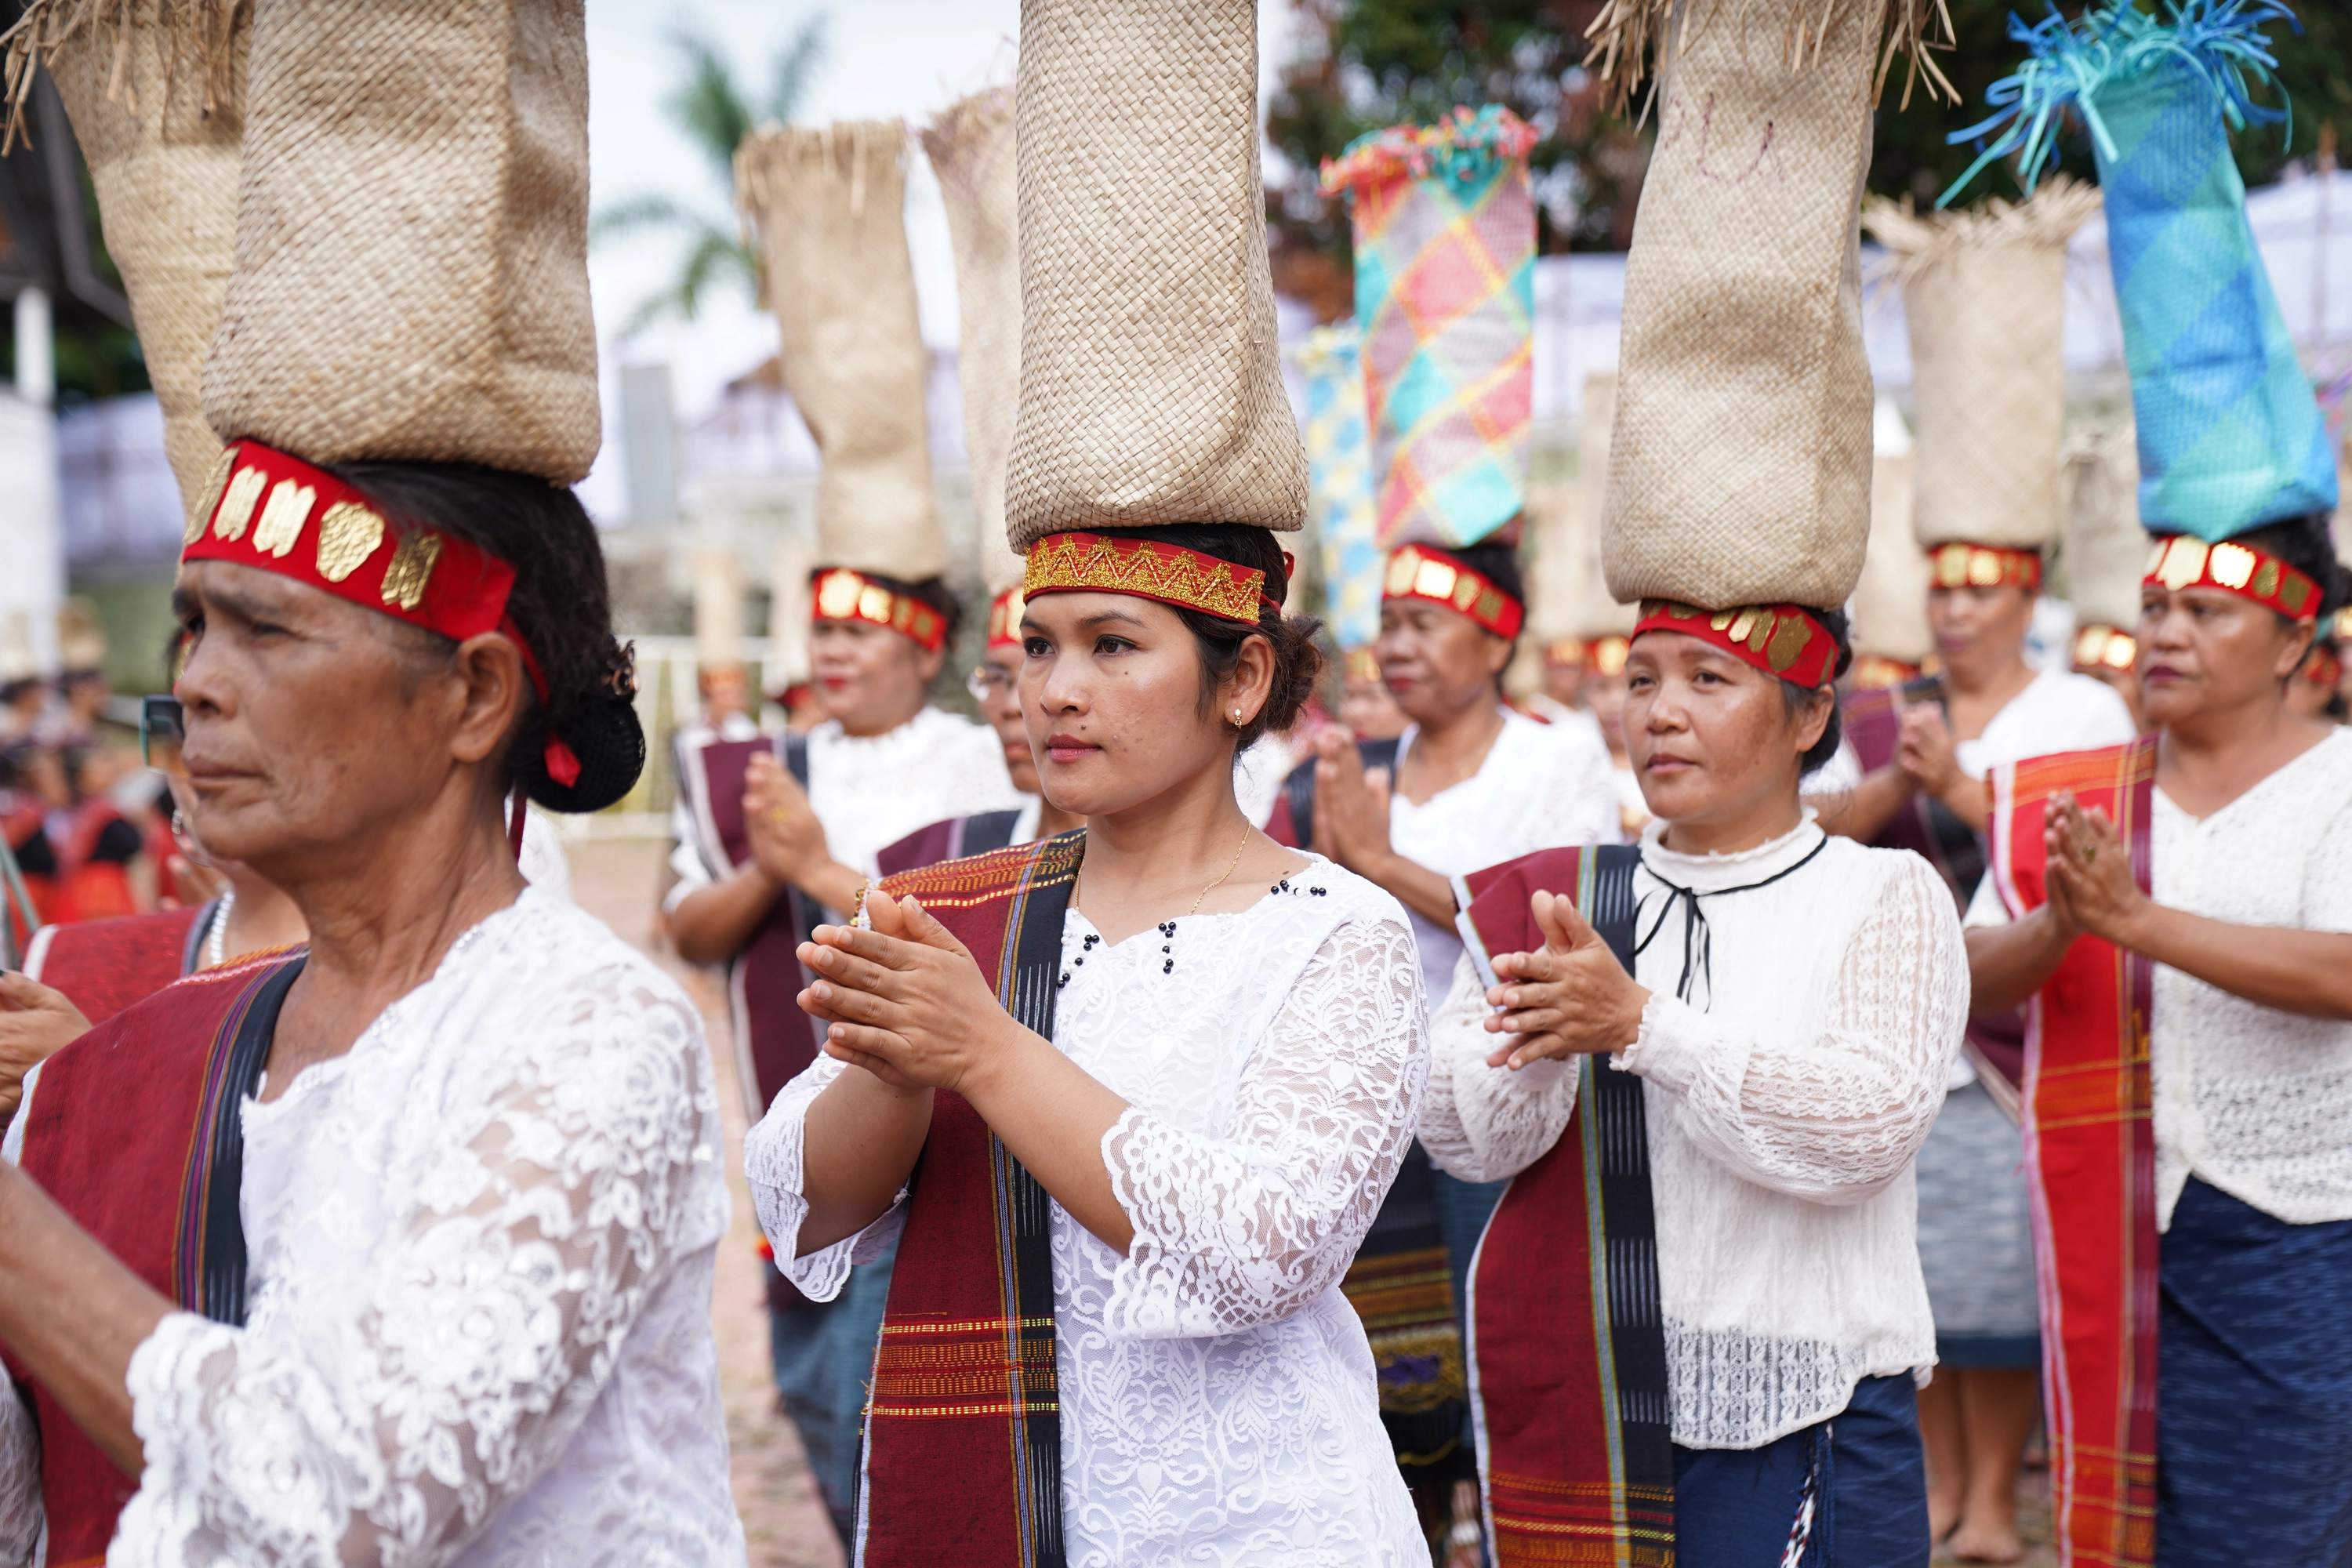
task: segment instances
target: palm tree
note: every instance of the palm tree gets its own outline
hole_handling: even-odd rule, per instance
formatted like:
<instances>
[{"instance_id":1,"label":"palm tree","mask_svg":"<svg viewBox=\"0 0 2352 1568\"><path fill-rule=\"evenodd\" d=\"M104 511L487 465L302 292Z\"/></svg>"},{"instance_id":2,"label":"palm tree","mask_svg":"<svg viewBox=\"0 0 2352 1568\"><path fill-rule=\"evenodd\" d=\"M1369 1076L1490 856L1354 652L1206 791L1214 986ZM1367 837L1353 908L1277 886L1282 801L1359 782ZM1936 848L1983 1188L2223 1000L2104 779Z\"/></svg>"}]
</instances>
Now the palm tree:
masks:
<instances>
[{"instance_id":1,"label":"palm tree","mask_svg":"<svg viewBox=\"0 0 2352 1568\"><path fill-rule=\"evenodd\" d=\"M621 329L623 338L633 335L667 312L692 321L707 293L715 287L740 285L757 300L761 264L732 213L733 155L747 133L758 123L791 121L823 61L828 16L822 11L808 17L773 58L767 92L756 107L738 86L730 61L720 45L689 19L672 27L668 40L684 67L684 79L664 103L671 119L694 142L729 197L725 216L714 216L706 205L652 192L630 196L598 213L591 224L592 242L649 229L675 231L688 241L680 270L673 285L642 302Z\"/></svg>"}]
</instances>

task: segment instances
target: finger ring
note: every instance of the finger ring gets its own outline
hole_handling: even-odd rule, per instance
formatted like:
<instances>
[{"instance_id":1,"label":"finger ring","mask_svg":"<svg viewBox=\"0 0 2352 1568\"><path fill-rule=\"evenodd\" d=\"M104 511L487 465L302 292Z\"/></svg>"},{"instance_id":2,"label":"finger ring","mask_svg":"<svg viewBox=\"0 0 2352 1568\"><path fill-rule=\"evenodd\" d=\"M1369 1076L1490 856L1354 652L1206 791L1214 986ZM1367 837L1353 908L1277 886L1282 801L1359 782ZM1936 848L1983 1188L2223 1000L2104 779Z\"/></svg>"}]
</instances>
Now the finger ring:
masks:
<instances>
[{"instance_id":1,"label":"finger ring","mask_svg":"<svg viewBox=\"0 0 2352 1568\"><path fill-rule=\"evenodd\" d=\"M790 813L787 807L781 805L770 806L765 814L768 820L773 823L781 823L789 819Z\"/></svg>"},{"instance_id":2,"label":"finger ring","mask_svg":"<svg viewBox=\"0 0 2352 1568\"><path fill-rule=\"evenodd\" d=\"M2086 847L2084 853L2085 864L2095 861L2099 846L2095 842Z\"/></svg>"}]
</instances>

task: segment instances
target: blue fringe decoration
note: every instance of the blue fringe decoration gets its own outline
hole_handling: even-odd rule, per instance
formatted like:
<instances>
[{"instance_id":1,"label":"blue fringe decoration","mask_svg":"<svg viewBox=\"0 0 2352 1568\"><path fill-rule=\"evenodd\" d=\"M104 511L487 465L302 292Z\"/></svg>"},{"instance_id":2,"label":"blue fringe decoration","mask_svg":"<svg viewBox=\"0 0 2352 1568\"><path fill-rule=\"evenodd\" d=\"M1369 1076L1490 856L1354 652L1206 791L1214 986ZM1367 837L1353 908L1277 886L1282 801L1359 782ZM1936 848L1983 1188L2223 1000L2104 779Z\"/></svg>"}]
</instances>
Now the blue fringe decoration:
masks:
<instances>
[{"instance_id":1,"label":"blue fringe decoration","mask_svg":"<svg viewBox=\"0 0 2352 1568\"><path fill-rule=\"evenodd\" d=\"M2113 161L2116 151L2094 100L2100 89L2170 63L2185 64L2211 89L2231 131L2255 124L2289 123L2287 108L2268 109L2252 100L2248 81L2273 87L2276 61L2260 27L2276 21L2301 32L2293 12L2280 0L2164 0L2168 20L2142 13L2128 0L2111 0L2070 24L2051 5L2049 16L2032 26L2011 13L2008 35L2027 48L2029 57L2015 73L1991 84L1986 101L1998 111L1979 124L1949 134L1948 144L1980 143L1977 160L1937 200L1945 207L1989 164L2013 153L2020 155L2019 182L2029 195L2056 159L2056 136L2067 109L2081 114L2103 157Z\"/></svg>"}]
</instances>

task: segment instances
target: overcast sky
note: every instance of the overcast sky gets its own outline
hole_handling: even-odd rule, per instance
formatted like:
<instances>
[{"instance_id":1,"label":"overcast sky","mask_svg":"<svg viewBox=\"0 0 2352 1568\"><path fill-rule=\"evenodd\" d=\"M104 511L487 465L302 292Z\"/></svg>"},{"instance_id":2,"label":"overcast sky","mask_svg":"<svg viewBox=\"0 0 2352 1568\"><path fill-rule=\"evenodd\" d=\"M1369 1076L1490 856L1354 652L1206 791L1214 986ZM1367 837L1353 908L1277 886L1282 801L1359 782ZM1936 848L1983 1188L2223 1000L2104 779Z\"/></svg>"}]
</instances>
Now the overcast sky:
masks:
<instances>
[{"instance_id":1,"label":"overcast sky","mask_svg":"<svg viewBox=\"0 0 2352 1568\"><path fill-rule=\"evenodd\" d=\"M739 80L755 97L764 92L773 58L810 14L828 13L828 49L803 110L803 123L899 117L919 124L958 98L1013 78L1020 0L588 0L592 200L597 208L644 191L659 191L727 218L728 198L690 142L671 125L661 107L681 73L666 35L681 17L691 18L723 44L738 63ZM693 324L665 323L623 343L614 334L641 301L675 278L682 246L672 238L649 237L606 242L592 252L591 271L605 377L607 442L583 496L600 516L622 510L614 370L622 363L668 362L679 417L688 422L709 408L724 384L774 352L774 322L739 296L710 300ZM908 221L925 338L937 345L955 342L956 314L951 252L935 184L919 153L910 167ZM1261 77L1270 72L1291 24L1289 0L1261 0Z\"/></svg>"}]
</instances>

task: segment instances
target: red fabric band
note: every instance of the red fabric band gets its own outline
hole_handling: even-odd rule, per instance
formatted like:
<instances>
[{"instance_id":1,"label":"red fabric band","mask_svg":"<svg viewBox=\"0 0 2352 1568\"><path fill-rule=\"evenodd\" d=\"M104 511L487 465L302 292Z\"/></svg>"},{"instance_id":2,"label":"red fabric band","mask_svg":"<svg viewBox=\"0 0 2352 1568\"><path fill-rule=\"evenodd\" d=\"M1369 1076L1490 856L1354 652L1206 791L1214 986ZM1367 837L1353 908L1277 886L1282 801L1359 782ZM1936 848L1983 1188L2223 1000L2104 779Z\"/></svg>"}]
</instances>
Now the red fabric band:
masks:
<instances>
[{"instance_id":1,"label":"red fabric band","mask_svg":"<svg viewBox=\"0 0 2352 1568\"><path fill-rule=\"evenodd\" d=\"M875 624L906 636L927 652L938 651L945 643L946 621L935 608L853 569L834 566L817 573L812 602L812 621L858 619Z\"/></svg>"},{"instance_id":2,"label":"red fabric band","mask_svg":"<svg viewBox=\"0 0 2352 1568\"><path fill-rule=\"evenodd\" d=\"M549 700L549 686L532 650L505 612L516 574L511 566L471 542L422 527L395 531L360 490L302 459L249 439L230 443L216 462L205 503L184 532L182 562L220 561L269 572L459 642L495 629L514 641L542 709ZM562 740L551 737L544 751L546 772L567 789L581 774L578 757Z\"/></svg>"},{"instance_id":3,"label":"red fabric band","mask_svg":"<svg viewBox=\"0 0 2352 1568\"><path fill-rule=\"evenodd\" d=\"M2144 575L2143 585L2158 584L2176 593L2193 587L2215 587L2251 600L2302 623L2316 620L2321 602L2321 590L2310 576L2267 552L2231 540L2211 544L2186 534L2158 538Z\"/></svg>"},{"instance_id":4,"label":"red fabric band","mask_svg":"<svg viewBox=\"0 0 2352 1568\"><path fill-rule=\"evenodd\" d=\"M1086 532L1067 532L1045 536L1033 544L1025 559L1024 598L1057 592L1097 591L1139 596L1247 626L1260 625L1265 607L1280 612L1280 602L1265 593L1265 573L1182 547L1154 541ZM1286 572L1291 559L1286 552Z\"/></svg>"},{"instance_id":5,"label":"red fabric band","mask_svg":"<svg viewBox=\"0 0 2352 1568\"><path fill-rule=\"evenodd\" d=\"M2038 592L2042 579L2042 562L2037 551L1953 542L1937 546L1929 552L1932 586L1939 588L2012 585Z\"/></svg>"},{"instance_id":6,"label":"red fabric band","mask_svg":"<svg viewBox=\"0 0 2352 1568\"><path fill-rule=\"evenodd\" d=\"M1727 652L1759 670L1811 689L1829 684L1833 679L1838 650L1834 637L1805 609L1794 605L1757 605L1714 611L1664 600L1644 600L1633 638L1653 631L1668 631L1691 636Z\"/></svg>"},{"instance_id":7,"label":"red fabric band","mask_svg":"<svg viewBox=\"0 0 2352 1568\"><path fill-rule=\"evenodd\" d=\"M1390 554L1383 579L1383 600L1417 599L1437 604L1464 616L1492 634L1507 639L1517 636L1525 619L1525 605L1476 571L1442 553L1407 543Z\"/></svg>"},{"instance_id":8,"label":"red fabric band","mask_svg":"<svg viewBox=\"0 0 2352 1568\"><path fill-rule=\"evenodd\" d=\"M1023 641L1020 627L1025 599L1023 590L1015 587L995 596L990 607L987 628L986 646L992 648L1003 647L1020 647Z\"/></svg>"}]
</instances>

